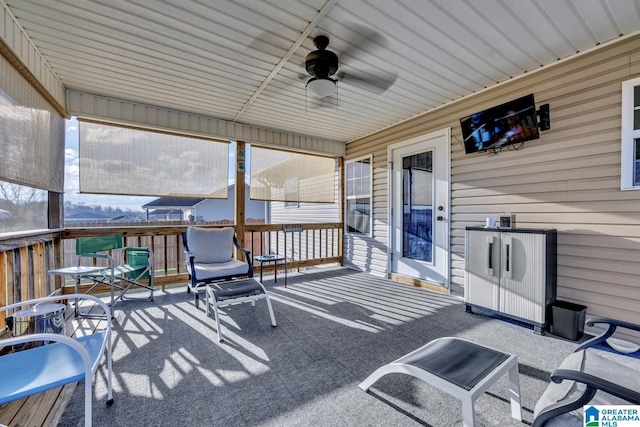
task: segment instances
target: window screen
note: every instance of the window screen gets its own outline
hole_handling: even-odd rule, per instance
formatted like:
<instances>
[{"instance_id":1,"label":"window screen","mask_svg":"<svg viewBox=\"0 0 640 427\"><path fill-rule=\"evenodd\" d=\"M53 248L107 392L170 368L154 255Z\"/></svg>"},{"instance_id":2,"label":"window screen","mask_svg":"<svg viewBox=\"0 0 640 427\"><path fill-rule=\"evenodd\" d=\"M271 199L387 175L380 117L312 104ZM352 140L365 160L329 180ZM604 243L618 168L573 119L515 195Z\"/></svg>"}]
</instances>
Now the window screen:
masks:
<instances>
[{"instance_id":1,"label":"window screen","mask_svg":"<svg viewBox=\"0 0 640 427\"><path fill-rule=\"evenodd\" d=\"M355 233L370 234L371 226L371 158L366 158L346 163L346 230L350 233Z\"/></svg>"},{"instance_id":2,"label":"window screen","mask_svg":"<svg viewBox=\"0 0 640 427\"><path fill-rule=\"evenodd\" d=\"M622 94L621 149L621 190L640 190L640 78L635 78L630 80L622 82Z\"/></svg>"},{"instance_id":3,"label":"window screen","mask_svg":"<svg viewBox=\"0 0 640 427\"><path fill-rule=\"evenodd\" d=\"M176 196L226 199L229 173L229 143L175 135L89 122L79 122L79 184L81 193L151 196Z\"/></svg>"},{"instance_id":4,"label":"window screen","mask_svg":"<svg viewBox=\"0 0 640 427\"><path fill-rule=\"evenodd\" d=\"M64 119L6 59L0 56L0 139L2 146L2 153L0 157L0 180L15 184L59 193L63 191L64 169Z\"/></svg>"},{"instance_id":5,"label":"window screen","mask_svg":"<svg viewBox=\"0 0 640 427\"><path fill-rule=\"evenodd\" d=\"M266 200L273 201L335 203L335 188L336 162L334 158L325 157L270 149L251 146L251 157L250 198L254 200Z\"/></svg>"}]
</instances>

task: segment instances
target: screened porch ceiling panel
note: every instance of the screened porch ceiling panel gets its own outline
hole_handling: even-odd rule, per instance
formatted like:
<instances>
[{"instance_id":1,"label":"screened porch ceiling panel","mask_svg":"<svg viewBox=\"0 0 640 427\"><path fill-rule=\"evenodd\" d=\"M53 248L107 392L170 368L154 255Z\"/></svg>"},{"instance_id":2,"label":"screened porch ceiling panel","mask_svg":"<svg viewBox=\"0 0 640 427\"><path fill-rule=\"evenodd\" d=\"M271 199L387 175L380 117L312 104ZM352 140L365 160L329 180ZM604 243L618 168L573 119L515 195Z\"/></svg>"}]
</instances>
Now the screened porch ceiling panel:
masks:
<instances>
[{"instance_id":1,"label":"screened porch ceiling panel","mask_svg":"<svg viewBox=\"0 0 640 427\"><path fill-rule=\"evenodd\" d=\"M455 100L640 30L640 0L531 0L525 1L477 0L338 0L206 1L184 0L160 1L2 0L67 89L322 139L347 142ZM347 76L338 82L337 94L319 102L306 93L305 82L310 78L304 67L306 55L315 49L313 37L326 34L330 39L328 49L339 55L339 72ZM353 76L394 82L386 91L373 90L348 77Z\"/></svg>"}]
</instances>

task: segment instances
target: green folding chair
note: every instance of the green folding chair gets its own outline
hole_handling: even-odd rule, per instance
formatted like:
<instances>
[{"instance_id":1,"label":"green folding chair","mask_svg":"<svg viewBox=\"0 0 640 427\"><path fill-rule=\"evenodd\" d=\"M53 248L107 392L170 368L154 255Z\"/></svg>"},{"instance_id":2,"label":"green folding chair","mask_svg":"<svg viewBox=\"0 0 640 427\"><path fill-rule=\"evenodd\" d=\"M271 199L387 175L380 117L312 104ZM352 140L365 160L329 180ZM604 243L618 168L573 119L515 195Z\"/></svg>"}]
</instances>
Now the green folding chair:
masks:
<instances>
[{"instance_id":1,"label":"green folding chair","mask_svg":"<svg viewBox=\"0 0 640 427\"><path fill-rule=\"evenodd\" d=\"M76 243L77 266L81 265L83 258L93 258L95 264L97 259L105 259L105 269L83 275L80 278L89 279L94 283L86 293L92 292L99 284L105 284L111 288L111 309L119 300L132 299L142 299L153 300L154 285L153 252L150 248L142 247L125 247L123 235L110 235L93 237L77 238ZM134 287L146 289L150 295L141 297L128 297L124 294ZM122 260L117 266L112 255L114 250L122 253L115 259ZM147 280L148 284L140 281ZM114 294L117 288L118 294ZM78 291L76 283L76 292Z\"/></svg>"}]
</instances>

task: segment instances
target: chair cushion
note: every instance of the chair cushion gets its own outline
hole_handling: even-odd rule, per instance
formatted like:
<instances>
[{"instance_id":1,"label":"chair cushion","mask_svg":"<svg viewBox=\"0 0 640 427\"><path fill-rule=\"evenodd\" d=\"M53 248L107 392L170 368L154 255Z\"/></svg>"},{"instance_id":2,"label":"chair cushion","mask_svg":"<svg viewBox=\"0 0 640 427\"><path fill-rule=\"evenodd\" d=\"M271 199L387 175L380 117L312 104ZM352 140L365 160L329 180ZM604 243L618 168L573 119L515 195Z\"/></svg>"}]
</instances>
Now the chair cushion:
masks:
<instances>
[{"instance_id":1,"label":"chair cushion","mask_svg":"<svg viewBox=\"0 0 640 427\"><path fill-rule=\"evenodd\" d=\"M558 369L566 369L589 373L633 390L640 391L640 385L637 380L638 371L629 366L630 357L625 362L623 356L592 349L587 349L571 354L564 360ZM551 382L535 406L534 418L548 406L557 402L572 400L584 392L586 385L572 381L565 380L558 384ZM583 415L583 410L580 408L571 412L563 414L548 421L546 426L584 426ZM629 405L629 402L602 391L597 391L594 397L588 404L592 405Z\"/></svg>"},{"instance_id":2,"label":"chair cushion","mask_svg":"<svg viewBox=\"0 0 640 427\"><path fill-rule=\"evenodd\" d=\"M209 285L212 288L215 300L219 302L253 296L264 294L265 292L258 282L252 279L246 280L232 280L216 283Z\"/></svg>"},{"instance_id":3,"label":"chair cushion","mask_svg":"<svg viewBox=\"0 0 640 427\"><path fill-rule=\"evenodd\" d=\"M245 262L234 259L223 263L196 263L195 266L196 271L195 276L199 282L209 279L230 277L247 275L249 270L249 265ZM188 263L187 267L189 274L193 274Z\"/></svg>"},{"instance_id":4,"label":"chair cushion","mask_svg":"<svg viewBox=\"0 0 640 427\"><path fill-rule=\"evenodd\" d=\"M195 263L224 263L230 261L233 257L233 238L235 231L233 227L228 227L217 229L213 228L189 227L187 231L187 241L189 252L195 256Z\"/></svg>"}]
</instances>

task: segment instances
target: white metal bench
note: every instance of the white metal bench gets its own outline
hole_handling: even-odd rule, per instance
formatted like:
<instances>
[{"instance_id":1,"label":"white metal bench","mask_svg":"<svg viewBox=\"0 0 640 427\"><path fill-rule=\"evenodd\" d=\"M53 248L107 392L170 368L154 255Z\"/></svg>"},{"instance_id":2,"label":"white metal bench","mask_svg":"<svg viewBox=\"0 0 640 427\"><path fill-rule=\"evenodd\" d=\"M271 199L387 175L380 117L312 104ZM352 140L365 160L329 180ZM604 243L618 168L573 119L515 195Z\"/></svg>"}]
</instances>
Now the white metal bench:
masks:
<instances>
[{"instance_id":1,"label":"white metal bench","mask_svg":"<svg viewBox=\"0 0 640 427\"><path fill-rule=\"evenodd\" d=\"M69 295L48 297L25 301L0 308L0 312L65 299L89 300L100 306L106 316L106 326L104 330L88 335L74 338L52 333L36 333L0 340L0 347L9 347L26 343L42 341L51 343L34 347L0 356L0 404L6 403L75 382L84 380L85 412L85 426L92 426L92 381L104 355L106 354L108 372L107 376L108 396L107 405L113 404L112 387L111 331L111 319L108 306L96 297L84 294L71 294Z\"/></svg>"},{"instance_id":2,"label":"white metal bench","mask_svg":"<svg viewBox=\"0 0 640 427\"><path fill-rule=\"evenodd\" d=\"M522 421L517 356L508 354L462 339L451 337L442 337L434 340L398 359L377 369L358 386L366 391L383 376L394 373L400 373L413 376L461 400L464 427L473 427L475 423L474 402L504 375L508 373L512 417Z\"/></svg>"}]
</instances>

